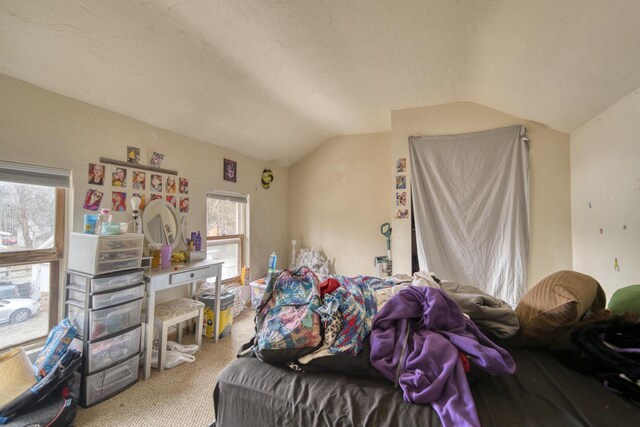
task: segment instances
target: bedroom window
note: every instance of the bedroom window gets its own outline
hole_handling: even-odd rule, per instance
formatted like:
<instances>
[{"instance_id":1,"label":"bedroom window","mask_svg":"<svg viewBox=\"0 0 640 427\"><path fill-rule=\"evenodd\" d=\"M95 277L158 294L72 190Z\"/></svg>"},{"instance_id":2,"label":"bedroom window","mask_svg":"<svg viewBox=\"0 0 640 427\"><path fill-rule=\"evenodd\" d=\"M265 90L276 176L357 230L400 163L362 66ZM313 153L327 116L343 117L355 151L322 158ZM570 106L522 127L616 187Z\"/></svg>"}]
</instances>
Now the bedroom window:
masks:
<instances>
[{"instance_id":1,"label":"bedroom window","mask_svg":"<svg viewBox=\"0 0 640 427\"><path fill-rule=\"evenodd\" d=\"M0 161L0 350L10 347L28 345L44 338L52 327L58 322L59 284L64 245L66 188L69 188L70 171Z\"/></svg>"},{"instance_id":2,"label":"bedroom window","mask_svg":"<svg viewBox=\"0 0 640 427\"><path fill-rule=\"evenodd\" d=\"M226 283L239 281L242 267L244 263L247 246L247 196L233 193L208 193L207 198L207 258L224 262L222 269L222 280Z\"/></svg>"}]
</instances>

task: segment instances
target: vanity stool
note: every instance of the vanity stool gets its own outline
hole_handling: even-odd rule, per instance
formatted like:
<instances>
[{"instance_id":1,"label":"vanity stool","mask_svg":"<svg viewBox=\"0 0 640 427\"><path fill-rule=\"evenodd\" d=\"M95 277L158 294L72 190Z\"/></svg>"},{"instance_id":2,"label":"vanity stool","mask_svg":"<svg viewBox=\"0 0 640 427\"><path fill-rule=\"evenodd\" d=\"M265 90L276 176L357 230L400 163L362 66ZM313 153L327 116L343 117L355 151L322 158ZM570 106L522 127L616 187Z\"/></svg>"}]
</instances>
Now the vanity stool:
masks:
<instances>
[{"instance_id":1,"label":"vanity stool","mask_svg":"<svg viewBox=\"0 0 640 427\"><path fill-rule=\"evenodd\" d=\"M155 306L155 321L159 327L158 356L158 370L162 372L165 368L167 338L169 326L177 326L177 340L180 344L182 336L182 328L181 323L194 318L196 322L196 344L201 348L204 303L188 298L182 298L180 299L172 300Z\"/></svg>"}]
</instances>

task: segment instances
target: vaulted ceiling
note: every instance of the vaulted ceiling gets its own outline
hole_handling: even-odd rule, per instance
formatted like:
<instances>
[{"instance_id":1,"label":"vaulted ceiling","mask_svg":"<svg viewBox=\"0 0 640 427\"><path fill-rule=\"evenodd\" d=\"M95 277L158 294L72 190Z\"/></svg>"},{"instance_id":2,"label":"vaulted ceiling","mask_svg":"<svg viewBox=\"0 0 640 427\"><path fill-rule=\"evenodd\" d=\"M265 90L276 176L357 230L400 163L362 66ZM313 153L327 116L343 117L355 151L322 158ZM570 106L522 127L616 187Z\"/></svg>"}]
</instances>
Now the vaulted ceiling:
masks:
<instances>
[{"instance_id":1,"label":"vaulted ceiling","mask_svg":"<svg viewBox=\"0 0 640 427\"><path fill-rule=\"evenodd\" d=\"M0 4L0 72L50 90L179 133L267 161L289 165L334 135L389 131L391 110L471 100L569 133L640 86L640 1L634 0L289 0L95 0L73 1L3 0Z\"/></svg>"}]
</instances>

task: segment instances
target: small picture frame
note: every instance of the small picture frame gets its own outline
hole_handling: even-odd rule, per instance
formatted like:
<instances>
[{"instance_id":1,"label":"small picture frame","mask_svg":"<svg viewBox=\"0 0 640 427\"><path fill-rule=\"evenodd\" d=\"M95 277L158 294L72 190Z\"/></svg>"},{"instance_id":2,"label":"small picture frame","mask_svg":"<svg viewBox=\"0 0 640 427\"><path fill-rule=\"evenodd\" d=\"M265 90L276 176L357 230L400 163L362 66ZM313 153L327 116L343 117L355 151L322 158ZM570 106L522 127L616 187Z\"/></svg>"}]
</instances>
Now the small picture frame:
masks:
<instances>
[{"instance_id":1,"label":"small picture frame","mask_svg":"<svg viewBox=\"0 0 640 427\"><path fill-rule=\"evenodd\" d=\"M135 189L140 190L144 190L146 185L146 173L143 171L135 171L134 169L132 179L132 188Z\"/></svg>"},{"instance_id":2,"label":"small picture frame","mask_svg":"<svg viewBox=\"0 0 640 427\"><path fill-rule=\"evenodd\" d=\"M151 194L150 197L150 201L158 200L162 200L162 195L158 194Z\"/></svg>"},{"instance_id":3,"label":"small picture frame","mask_svg":"<svg viewBox=\"0 0 640 427\"><path fill-rule=\"evenodd\" d=\"M150 188L151 192L161 193L162 192L163 184L162 176L157 174L153 174L151 175Z\"/></svg>"},{"instance_id":4,"label":"small picture frame","mask_svg":"<svg viewBox=\"0 0 640 427\"><path fill-rule=\"evenodd\" d=\"M149 162L150 167L160 168L165 155L154 151Z\"/></svg>"},{"instance_id":5,"label":"small picture frame","mask_svg":"<svg viewBox=\"0 0 640 427\"><path fill-rule=\"evenodd\" d=\"M398 173L402 173L406 172L406 158L398 158L396 162L396 172Z\"/></svg>"},{"instance_id":6,"label":"small picture frame","mask_svg":"<svg viewBox=\"0 0 640 427\"><path fill-rule=\"evenodd\" d=\"M166 184L165 191L170 194L174 194L177 192L176 189L176 177L171 175L166 177Z\"/></svg>"},{"instance_id":7,"label":"small picture frame","mask_svg":"<svg viewBox=\"0 0 640 427\"><path fill-rule=\"evenodd\" d=\"M128 146L127 149L127 162L133 164L139 164L140 162L140 149L137 147Z\"/></svg>"},{"instance_id":8,"label":"small picture frame","mask_svg":"<svg viewBox=\"0 0 640 427\"><path fill-rule=\"evenodd\" d=\"M188 194L189 192L189 180L186 178L179 178L179 192L182 194Z\"/></svg>"},{"instance_id":9,"label":"small picture frame","mask_svg":"<svg viewBox=\"0 0 640 427\"><path fill-rule=\"evenodd\" d=\"M88 189L84 199L83 208L90 211L98 211L103 197L103 192L95 189Z\"/></svg>"},{"instance_id":10,"label":"small picture frame","mask_svg":"<svg viewBox=\"0 0 640 427\"><path fill-rule=\"evenodd\" d=\"M396 212L395 218L398 219L407 219L409 216L408 209L398 209Z\"/></svg>"},{"instance_id":11,"label":"small picture frame","mask_svg":"<svg viewBox=\"0 0 640 427\"><path fill-rule=\"evenodd\" d=\"M127 170L126 168L114 166L112 169L112 186L118 188L126 188L126 184Z\"/></svg>"},{"instance_id":12,"label":"small picture frame","mask_svg":"<svg viewBox=\"0 0 640 427\"><path fill-rule=\"evenodd\" d=\"M405 190L406 188L406 176L402 175L403 176L397 175L396 178L396 189L401 190Z\"/></svg>"},{"instance_id":13,"label":"small picture frame","mask_svg":"<svg viewBox=\"0 0 640 427\"><path fill-rule=\"evenodd\" d=\"M104 185L105 169L105 165L90 163L88 173L88 184L93 185Z\"/></svg>"},{"instance_id":14,"label":"small picture frame","mask_svg":"<svg viewBox=\"0 0 640 427\"><path fill-rule=\"evenodd\" d=\"M406 206L407 202L407 193L405 192L396 192L396 205L399 206Z\"/></svg>"},{"instance_id":15,"label":"small picture frame","mask_svg":"<svg viewBox=\"0 0 640 427\"><path fill-rule=\"evenodd\" d=\"M113 193L112 191L112 211L115 212L125 212L126 210L126 202L127 194L124 192L118 192L114 191Z\"/></svg>"},{"instance_id":16,"label":"small picture frame","mask_svg":"<svg viewBox=\"0 0 640 427\"><path fill-rule=\"evenodd\" d=\"M189 211L189 197L182 197L180 198L179 207L179 212L182 213L188 213Z\"/></svg>"},{"instance_id":17,"label":"small picture frame","mask_svg":"<svg viewBox=\"0 0 640 427\"><path fill-rule=\"evenodd\" d=\"M225 157L223 166L224 168L223 178L225 181L236 182L237 176L237 162L229 159L226 159Z\"/></svg>"},{"instance_id":18,"label":"small picture frame","mask_svg":"<svg viewBox=\"0 0 640 427\"><path fill-rule=\"evenodd\" d=\"M172 195L167 195L166 197L166 201L174 206L174 209L176 206L176 197Z\"/></svg>"}]
</instances>

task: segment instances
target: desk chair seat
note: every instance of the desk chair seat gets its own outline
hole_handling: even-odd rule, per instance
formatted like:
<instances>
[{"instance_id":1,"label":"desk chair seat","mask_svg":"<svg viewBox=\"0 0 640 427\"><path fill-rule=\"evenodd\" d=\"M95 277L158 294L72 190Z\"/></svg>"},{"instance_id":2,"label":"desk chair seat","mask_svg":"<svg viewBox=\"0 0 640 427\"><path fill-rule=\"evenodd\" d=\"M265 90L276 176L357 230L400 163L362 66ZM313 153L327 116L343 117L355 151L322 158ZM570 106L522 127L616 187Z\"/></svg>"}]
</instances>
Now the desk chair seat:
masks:
<instances>
[{"instance_id":1,"label":"desk chair seat","mask_svg":"<svg viewBox=\"0 0 640 427\"><path fill-rule=\"evenodd\" d=\"M158 345L158 367L159 371L165 370L167 337L169 327L173 326L177 326L177 340L180 344L182 337L182 328L181 323L194 318L196 322L196 344L201 348L202 335L203 313L205 305L204 303L188 298L182 298L155 305L155 323L158 325L160 334Z\"/></svg>"}]
</instances>

